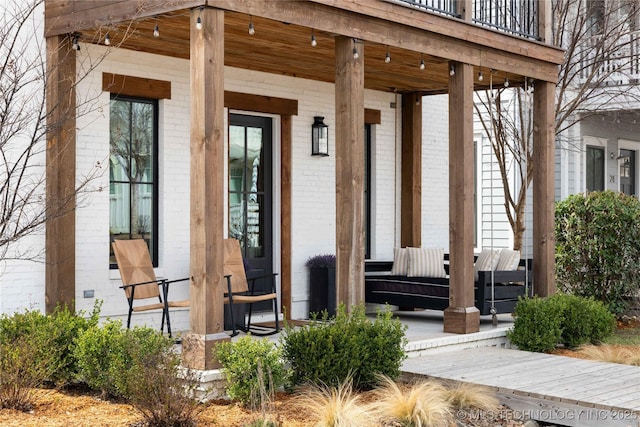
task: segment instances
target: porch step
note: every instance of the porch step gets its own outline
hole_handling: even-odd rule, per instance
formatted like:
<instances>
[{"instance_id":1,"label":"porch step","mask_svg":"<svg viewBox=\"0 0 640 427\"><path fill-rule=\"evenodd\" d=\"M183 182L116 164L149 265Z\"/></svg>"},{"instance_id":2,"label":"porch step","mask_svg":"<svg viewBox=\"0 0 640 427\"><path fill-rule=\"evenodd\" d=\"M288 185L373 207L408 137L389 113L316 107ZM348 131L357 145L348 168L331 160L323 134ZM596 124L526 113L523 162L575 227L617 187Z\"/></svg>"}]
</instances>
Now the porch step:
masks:
<instances>
[{"instance_id":1,"label":"porch step","mask_svg":"<svg viewBox=\"0 0 640 427\"><path fill-rule=\"evenodd\" d=\"M409 342L404 348L408 358L419 357L423 355L483 347L511 348L510 343L506 336L507 332L512 326L504 326L469 334L447 334L444 336Z\"/></svg>"}]
</instances>

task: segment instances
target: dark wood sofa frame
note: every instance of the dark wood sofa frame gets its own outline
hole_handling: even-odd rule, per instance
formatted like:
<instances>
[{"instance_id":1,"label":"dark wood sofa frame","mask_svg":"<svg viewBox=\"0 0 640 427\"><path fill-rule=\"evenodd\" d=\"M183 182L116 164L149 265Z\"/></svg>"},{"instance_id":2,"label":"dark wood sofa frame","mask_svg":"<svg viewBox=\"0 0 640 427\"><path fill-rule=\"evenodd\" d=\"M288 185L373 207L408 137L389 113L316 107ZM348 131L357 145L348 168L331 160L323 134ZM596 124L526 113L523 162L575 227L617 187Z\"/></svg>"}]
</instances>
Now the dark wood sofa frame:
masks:
<instances>
[{"instance_id":1,"label":"dark wood sofa frame","mask_svg":"<svg viewBox=\"0 0 640 427\"><path fill-rule=\"evenodd\" d=\"M445 254L444 267L447 274L447 278L414 277L390 275L393 261L365 261L365 299L366 303L388 304L405 308L418 308L438 310L445 310L449 305L449 254ZM491 313L492 301L498 313L512 313L519 297L532 294L532 260L520 259L519 269L514 271L493 271L494 286L492 286L492 271L480 271L474 287L474 295L475 305L483 316Z\"/></svg>"}]
</instances>

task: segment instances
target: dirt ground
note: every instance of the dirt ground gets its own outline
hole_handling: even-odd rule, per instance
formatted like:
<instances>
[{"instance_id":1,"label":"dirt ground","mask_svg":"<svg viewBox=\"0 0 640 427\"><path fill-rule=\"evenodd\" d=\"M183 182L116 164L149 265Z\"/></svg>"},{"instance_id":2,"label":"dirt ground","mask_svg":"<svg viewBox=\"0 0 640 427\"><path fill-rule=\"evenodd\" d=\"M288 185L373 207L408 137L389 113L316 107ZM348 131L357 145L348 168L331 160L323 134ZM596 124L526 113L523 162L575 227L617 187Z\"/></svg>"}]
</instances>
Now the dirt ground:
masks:
<instances>
[{"instance_id":1,"label":"dirt ground","mask_svg":"<svg viewBox=\"0 0 640 427\"><path fill-rule=\"evenodd\" d=\"M5 409L0 410L0 426L17 427L139 427L142 417L128 404L100 399L98 395L76 390L61 391L57 390L39 390L35 391L37 395L37 403L31 414ZM198 419L198 426L243 427L260 417L260 413L253 413L226 400L218 400L206 403ZM275 409L271 414L270 420L277 420L280 427L306 427L315 425L314 421L304 409L292 403L293 398L291 394L281 393L276 396ZM450 424L454 426L477 427L520 427L524 425L522 421L511 419L508 408L503 408L494 418L478 418L478 412L459 417L463 422ZM369 400L369 395L364 395L364 401ZM393 424L386 427L395 427Z\"/></svg>"},{"instance_id":2,"label":"dirt ground","mask_svg":"<svg viewBox=\"0 0 640 427\"><path fill-rule=\"evenodd\" d=\"M37 403L32 413L25 413L4 409L0 410L0 426L31 427L125 427L133 425L143 420L134 408L127 404L100 399L99 395L78 391L36 390L37 397ZM199 425L208 426L223 426L228 427L243 426L256 419L259 414L251 412L225 400L217 400L205 404L202 412L199 417ZM275 403L276 409L275 416L280 417L281 427L302 427L312 425L312 421L301 411L289 404L291 396L283 393L278 395Z\"/></svg>"}]
</instances>

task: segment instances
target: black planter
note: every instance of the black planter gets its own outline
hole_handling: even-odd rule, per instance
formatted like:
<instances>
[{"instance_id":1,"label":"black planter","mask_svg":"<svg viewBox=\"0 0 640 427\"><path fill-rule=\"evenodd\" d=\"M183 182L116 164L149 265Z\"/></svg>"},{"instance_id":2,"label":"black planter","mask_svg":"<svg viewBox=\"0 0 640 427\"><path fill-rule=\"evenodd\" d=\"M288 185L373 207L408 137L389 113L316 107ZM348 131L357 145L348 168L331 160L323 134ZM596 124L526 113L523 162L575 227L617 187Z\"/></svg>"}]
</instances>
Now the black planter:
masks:
<instances>
[{"instance_id":1,"label":"black planter","mask_svg":"<svg viewBox=\"0 0 640 427\"><path fill-rule=\"evenodd\" d=\"M320 313L324 310L327 310L329 316L334 316L336 311L336 300L335 267L309 267L310 287L310 296L309 313Z\"/></svg>"},{"instance_id":2,"label":"black planter","mask_svg":"<svg viewBox=\"0 0 640 427\"><path fill-rule=\"evenodd\" d=\"M234 304L233 310L235 319L236 329L241 330L246 327L245 318L247 310L246 304ZM224 304L224 331L231 331L233 328L233 324L229 307L229 304Z\"/></svg>"}]
</instances>

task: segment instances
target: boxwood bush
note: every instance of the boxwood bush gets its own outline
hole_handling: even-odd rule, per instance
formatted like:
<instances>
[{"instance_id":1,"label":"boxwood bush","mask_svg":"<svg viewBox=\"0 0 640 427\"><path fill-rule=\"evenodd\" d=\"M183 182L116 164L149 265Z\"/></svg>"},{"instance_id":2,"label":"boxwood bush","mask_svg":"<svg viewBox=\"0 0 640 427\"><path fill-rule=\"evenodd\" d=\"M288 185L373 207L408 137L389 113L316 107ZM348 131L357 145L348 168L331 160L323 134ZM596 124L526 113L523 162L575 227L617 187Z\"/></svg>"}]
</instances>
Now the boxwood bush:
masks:
<instances>
[{"instance_id":1,"label":"boxwood bush","mask_svg":"<svg viewBox=\"0 0 640 427\"><path fill-rule=\"evenodd\" d=\"M75 356L78 361L80 379L87 383L90 387L101 392L105 396L112 396L130 398L129 385L129 377L142 376L145 372L139 372L143 367L133 362L151 355L157 355L169 351L173 344L171 339L148 327L139 327L129 330L124 328L119 320L109 320L102 326L95 326L83 332L78 338L75 349Z\"/></svg>"},{"instance_id":2,"label":"boxwood bush","mask_svg":"<svg viewBox=\"0 0 640 427\"><path fill-rule=\"evenodd\" d=\"M572 195L557 204L555 212L556 262L556 273L558 288L564 292L586 297L592 297L602 302L616 315L623 314L631 297L635 296L640 288L640 201L635 197L611 191Z\"/></svg>"},{"instance_id":3,"label":"boxwood bush","mask_svg":"<svg viewBox=\"0 0 640 427\"><path fill-rule=\"evenodd\" d=\"M512 343L522 350L538 352L547 352L555 348L560 341L562 334L562 312L553 300L541 298L537 297L520 299L516 305L514 312L514 324L512 330L508 331L507 336Z\"/></svg>"},{"instance_id":4,"label":"boxwood bush","mask_svg":"<svg viewBox=\"0 0 640 427\"><path fill-rule=\"evenodd\" d=\"M97 301L90 316L84 318L84 312L76 313L65 307L57 307L52 314L47 315L37 310L29 310L11 315L4 315L0 317L0 344L6 344L20 340L28 342L31 349L31 357L35 365L39 365L46 374L44 380L53 382L60 386L77 380L78 367L74 352L75 341L84 331L97 325L102 301Z\"/></svg>"},{"instance_id":5,"label":"boxwood bush","mask_svg":"<svg viewBox=\"0 0 640 427\"><path fill-rule=\"evenodd\" d=\"M297 328L286 325L281 339L285 359L291 367L293 384L315 383L336 386L352 378L354 387L361 389L372 388L376 383L378 373L394 379L399 376L401 363L406 358L404 347L407 341L405 335L406 328L398 319L394 319L391 312L379 312L373 321L366 317L364 305L355 306L351 313L347 313L343 305L340 305L334 318L328 318L326 313L321 320L314 320L307 325Z\"/></svg>"},{"instance_id":6,"label":"boxwood bush","mask_svg":"<svg viewBox=\"0 0 640 427\"><path fill-rule=\"evenodd\" d=\"M598 343L612 334L615 327L615 317L604 304L593 299L559 293L547 298L524 298L519 300L515 308L514 314L515 318L513 329L508 332L508 339L521 350L540 352L547 352L552 350L560 344L566 347L571 348L590 343Z\"/></svg>"},{"instance_id":7,"label":"boxwood bush","mask_svg":"<svg viewBox=\"0 0 640 427\"><path fill-rule=\"evenodd\" d=\"M272 342L266 339L255 339L250 336L243 336L235 342L222 342L216 346L216 354L223 368L223 372L227 381L227 393L232 399L240 401L243 405L258 408L264 404L263 399L268 399L275 390L285 385L287 378L287 371L284 366L281 349Z\"/></svg>"}]
</instances>

